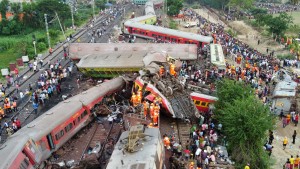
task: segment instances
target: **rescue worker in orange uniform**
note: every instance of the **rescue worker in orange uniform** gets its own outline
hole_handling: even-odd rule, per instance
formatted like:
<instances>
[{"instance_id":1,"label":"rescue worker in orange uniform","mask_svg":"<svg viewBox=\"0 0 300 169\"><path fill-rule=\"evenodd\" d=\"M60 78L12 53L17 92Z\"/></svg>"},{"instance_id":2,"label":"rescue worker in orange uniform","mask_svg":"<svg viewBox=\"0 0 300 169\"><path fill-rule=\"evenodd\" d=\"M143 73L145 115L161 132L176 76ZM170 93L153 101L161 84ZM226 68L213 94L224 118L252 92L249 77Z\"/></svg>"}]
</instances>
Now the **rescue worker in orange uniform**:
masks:
<instances>
[{"instance_id":1,"label":"rescue worker in orange uniform","mask_svg":"<svg viewBox=\"0 0 300 169\"><path fill-rule=\"evenodd\" d=\"M143 97L142 96L142 91L139 89L137 92L137 96Z\"/></svg>"},{"instance_id":2,"label":"rescue worker in orange uniform","mask_svg":"<svg viewBox=\"0 0 300 169\"><path fill-rule=\"evenodd\" d=\"M141 103L142 97L142 92L140 90L138 91L136 97L137 95L137 105Z\"/></svg>"},{"instance_id":3,"label":"rescue worker in orange uniform","mask_svg":"<svg viewBox=\"0 0 300 169\"><path fill-rule=\"evenodd\" d=\"M166 136L165 135L163 142L164 140L164 146L168 149L170 149L170 139Z\"/></svg>"},{"instance_id":4,"label":"rescue worker in orange uniform","mask_svg":"<svg viewBox=\"0 0 300 169\"><path fill-rule=\"evenodd\" d=\"M136 107L137 105L137 101L138 103L137 99L139 99L136 97L138 96L134 94L136 93L133 93L131 99L133 106Z\"/></svg>"},{"instance_id":5,"label":"rescue worker in orange uniform","mask_svg":"<svg viewBox=\"0 0 300 169\"><path fill-rule=\"evenodd\" d=\"M158 111L154 111L153 121L154 125L158 125L159 112Z\"/></svg>"},{"instance_id":6,"label":"rescue worker in orange uniform","mask_svg":"<svg viewBox=\"0 0 300 169\"><path fill-rule=\"evenodd\" d=\"M165 67L161 66L159 72L160 77L163 77L165 72L164 68Z\"/></svg>"},{"instance_id":7,"label":"rescue worker in orange uniform","mask_svg":"<svg viewBox=\"0 0 300 169\"><path fill-rule=\"evenodd\" d=\"M144 115L145 119L146 118L148 113L149 103L146 101L144 101L143 103Z\"/></svg>"},{"instance_id":8,"label":"rescue worker in orange uniform","mask_svg":"<svg viewBox=\"0 0 300 169\"><path fill-rule=\"evenodd\" d=\"M176 76L175 66L176 65L172 64L170 66L170 73L172 76Z\"/></svg>"},{"instance_id":9,"label":"rescue worker in orange uniform","mask_svg":"<svg viewBox=\"0 0 300 169\"><path fill-rule=\"evenodd\" d=\"M153 118L154 114L154 103L151 103L150 108L150 117Z\"/></svg>"},{"instance_id":10,"label":"rescue worker in orange uniform","mask_svg":"<svg viewBox=\"0 0 300 169\"><path fill-rule=\"evenodd\" d=\"M158 119L160 108L158 104L155 104L154 109L153 119L154 125L157 125L158 123Z\"/></svg>"},{"instance_id":11,"label":"rescue worker in orange uniform","mask_svg":"<svg viewBox=\"0 0 300 169\"><path fill-rule=\"evenodd\" d=\"M242 58L240 55L238 55L237 60L237 64L241 64Z\"/></svg>"},{"instance_id":12,"label":"rescue worker in orange uniform","mask_svg":"<svg viewBox=\"0 0 300 169\"><path fill-rule=\"evenodd\" d=\"M194 169L194 162L191 162L189 165L189 169Z\"/></svg>"},{"instance_id":13,"label":"rescue worker in orange uniform","mask_svg":"<svg viewBox=\"0 0 300 169\"><path fill-rule=\"evenodd\" d=\"M5 116L4 110L0 107L0 119L4 118Z\"/></svg>"},{"instance_id":14,"label":"rescue worker in orange uniform","mask_svg":"<svg viewBox=\"0 0 300 169\"><path fill-rule=\"evenodd\" d=\"M17 103L15 99L12 104L12 108L15 113L17 110Z\"/></svg>"}]
</instances>

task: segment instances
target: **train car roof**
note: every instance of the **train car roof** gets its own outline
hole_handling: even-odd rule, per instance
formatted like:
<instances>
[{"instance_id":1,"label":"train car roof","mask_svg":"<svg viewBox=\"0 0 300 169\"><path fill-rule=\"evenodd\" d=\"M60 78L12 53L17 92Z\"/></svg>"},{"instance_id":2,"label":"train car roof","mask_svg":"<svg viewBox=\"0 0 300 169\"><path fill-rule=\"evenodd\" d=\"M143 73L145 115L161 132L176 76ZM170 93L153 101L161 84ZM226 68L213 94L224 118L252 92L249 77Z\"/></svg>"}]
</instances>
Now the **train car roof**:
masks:
<instances>
[{"instance_id":1,"label":"train car roof","mask_svg":"<svg viewBox=\"0 0 300 169\"><path fill-rule=\"evenodd\" d=\"M72 97L62 102L61 102L46 112L41 115L36 119L20 129L17 133L13 134L16 135L28 135L34 140L39 140L41 136L44 136L48 134L55 128L60 124L64 123L65 121L77 112L82 111L83 109L82 105L83 106L81 102L76 100Z\"/></svg>"},{"instance_id":2,"label":"train car roof","mask_svg":"<svg viewBox=\"0 0 300 169\"><path fill-rule=\"evenodd\" d=\"M141 51L139 52L123 52L103 53L105 54L100 53L91 57L92 56L86 57L81 59L77 65L80 69L81 67L88 68L99 68L97 67L106 68L140 68L144 66L142 59L147 53Z\"/></svg>"},{"instance_id":3,"label":"train car roof","mask_svg":"<svg viewBox=\"0 0 300 169\"><path fill-rule=\"evenodd\" d=\"M204 98L211 100L217 101L218 99L219 98L212 96L199 93L193 92L189 95L192 96Z\"/></svg>"},{"instance_id":4,"label":"train car roof","mask_svg":"<svg viewBox=\"0 0 300 169\"><path fill-rule=\"evenodd\" d=\"M157 26L145 24L140 23L135 20L129 19L131 20L127 20L124 24L126 26L133 27L138 29L151 30L151 31L163 34L166 34L178 37L182 37L188 39L208 43L212 42L213 38L210 36L205 36L198 34L181 31Z\"/></svg>"},{"instance_id":5,"label":"train car roof","mask_svg":"<svg viewBox=\"0 0 300 169\"><path fill-rule=\"evenodd\" d=\"M108 169L127 169L132 168L145 169L154 168L155 162L155 158L158 153L159 157L161 153L163 153L161 149L165 149L160 141L160 132L158 128L146 128L144 134L149 135L145 137L146 141L142 140L143 147L138 151L133 153L130 153L124 150L125 154L123 154L124 145L124 141L120 142L129 136L129 131L126 131L121 134L120 138L117 143L114 147L114 150L107 166ZM159 149L158 146L162 146ZM123 165L121 161L121 159L123 161Z\"/></svg>"},{"instance_id":6,"label":"train car roof","mask_svg":"<svg viewBox=\"0 0 300 169\"><path fill-rule=\"evenodd\" d=\"M186 60L196 60L197 58L197 45L193 44L182 44L160 43L158 44L154 43L109 43L111 44L105 43L74 43L70 44L70 57L73 59L80 59L84 57L92 57L96 56L100 54L106 54L118 52L124 53L126 52L130 52L132 53L142 51L146 53L147 52L164 52L168 53L171 57L175 59Z\"/></svg>"},{"instance_id":7,"label":"train car roof","mask_svg":"<svg viewBox=\"0 0 300 169\"><path fill-rule=\"evenodd\" d=\"M102 99L107 93L107 91L113 92L115 91L110 91L119 84L124 84L125 82L122 77L118 77L107 81L111 83L103 83L96 86L75 96L74 95L72 99L81 102L90 109L96 104L100 102ZM121 86L123 85L119 85Z\"/></svg>"},{"instance_id":8,"label":"train car roof","mask_svg":"<svg viewBox=\"0 0 300 169\"><path fill-rule=\"evenodd\" d=\"M155 17L156 19L156 15L150 14L149 15L145 15L131 19L134 20L136 22L140 22L148 19L151 18Z\"/></svg>"},{"instance_id":9,"label":"train car roof","mask_svg":"<svg viewBox=\"0 0 300 169\"><path fill-rule=\"evenodd\" d=\"M226 66L225 59L222 47L220 44L210 44L211 61L211 63L215 65L220 69L226 69Z\"/></svg>"},{"instance_id":10,"label":"train car roof","mask_svg":"<svg viewBox=\"0 0 300 169\"><path fill-rule=\"evenodd\" d=\"M151 6L147 6L146 8L145 6L145 14L148 15L155 15L155 12L152 5L152 8Z\"/></svg>"},{"instance_id":11,"label":"train car roof","mask_svg":"<svg viewBox=\"0 0 300 169\"><path fill-rule=\"evenodd\" d=\"M2 169L6 169L10 167L10 166L15 160L19 154L23 150L24 146L27 142L29 139L28 135L13 135L9 137L4 144L0 146L0 160L1 158L0 167Z\"/></svg>"}]
</instances>

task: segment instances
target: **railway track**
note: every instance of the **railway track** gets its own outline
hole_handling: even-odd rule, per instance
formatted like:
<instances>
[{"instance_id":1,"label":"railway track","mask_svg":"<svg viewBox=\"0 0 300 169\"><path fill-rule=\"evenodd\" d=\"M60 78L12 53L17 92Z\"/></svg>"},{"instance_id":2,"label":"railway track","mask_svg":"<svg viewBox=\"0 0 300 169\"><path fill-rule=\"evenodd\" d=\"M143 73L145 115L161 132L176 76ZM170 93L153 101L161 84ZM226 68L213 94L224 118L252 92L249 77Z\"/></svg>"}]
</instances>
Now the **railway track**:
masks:
<instances>
[{"instance_id":1,"label":"railway track","mask_svg":"<svg viewBox=\"0 0 300 169\"><path fill-rule=\"evenodd\" d=\"M78 134L68 141L68 143L64 145L61 149L57 150L58 159L50 158L49 160L52 165L52 167L56 166L61 163L69 167L90 168L102 166L106 166L108 160L113 150L114 145L117 141L122 131L123 127L122 125L115 123L111 124L107 121L101 122L103 123L94 122L90 124L85 128L81 130Z\"/></svg>"},{"instance_id":2,"label":"railway track","mask_svg":"<svg viewBox=\"0 0 300 169\"><path fill-rule=\"evenodd\" d=\"M52 62L56 60L60 60L63 56L63 49L66 45L70 43L75 42L82 37L90 30L88 29L80 29L73 37L69 42L66 41L62 43L57 47L54 48L52 55L48 55L43 58L45 64L43 64L40 68L40 70L44 70L47 65L48 65L48 61ZM8 121L12 120L16 117L18 117L21 122L22 126L23 126L30 122L31 121L27 121L34 111L31 105L32 104L30 96L29 97L28 95L23 98L23 102L25 99L25 104L21 102L22 106L17 108L18 109L17 113L13 114ZM111 14L106 14L98 18L94 24L93 28L96 29L100 26L102 26L103 22L107 20L107 18L111 16ZM30 81L28 80L33 80L33 78L40 75L42 71L39 71L35 72L29 77L22 81L20 85L20 88L24 88L24 84L26 89L26 82ZM7 137L6 133L2 131L1 136L1 143L3 143L6 141ZM70 60L66 59L68 60L63 60L61 63L63 68L65 68L70 62ZM17 89L13 89L9 94L8 96L10 95L14 95L15 90ZM112 25L108 24L106 28L111 29ZM103 39L105 36L102 35L99 39ZM34 81L32 87L36 88ZM34 117L39 117L37 116L43 113L40 113ZM23 75L19 78L22 79L24 75ZM91 23L86 24L90 26ZM29 72L29 68L28 70L25 74ZM120 17L122 16L117 16ZM111 24L113 23L112 21Z\"/></svg>"},{"instance_id":3,"label":"railway track","mask_svg":"<svg viewBox=\"0 0 300 169\"><path fill-rule=\"evenodd\" d=\"M177 119L175 127L175 132L177 135L179 140L182 144L186 144L189 139L190 141L190 130L191 126L190 123L181 119Z\"/></svg>"}]
</instances>

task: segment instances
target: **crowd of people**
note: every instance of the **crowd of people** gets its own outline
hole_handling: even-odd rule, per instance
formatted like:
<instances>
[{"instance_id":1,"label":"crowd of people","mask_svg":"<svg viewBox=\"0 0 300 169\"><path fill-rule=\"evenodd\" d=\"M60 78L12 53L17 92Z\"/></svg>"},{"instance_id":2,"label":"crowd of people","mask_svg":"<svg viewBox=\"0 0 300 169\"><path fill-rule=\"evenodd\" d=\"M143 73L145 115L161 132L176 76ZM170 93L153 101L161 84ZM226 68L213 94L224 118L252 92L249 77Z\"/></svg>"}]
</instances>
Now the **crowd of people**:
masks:
<instances>
[{"instance_id":1,"label":"crowd of people","mask_svg":"<svg viewBox=\"0 0 300 169\"><path fill-rule=\"evenodd\" d=\"M164 142L166 147L172 151L172 155L169 160L171 169L177 169L186 167L185 163L188 163L189 168L196 168L194 167L208 169L210 164L217 164L217 163L230 164L230 160L228 158L228 154L223 151L217 144L221 142L219 139L222 129L222 124L219 124L211 118L212 112L202 114L200 117L198 123L194 124L190 129L190 139L186 143L176 142L173 136L164 135ZM170 146L168 143L168 138L170 138Z\"/></svg>"},{"instance_id":2,"label":"crowd of people","mask_svg":"<svg viewBox=\"0 0 300 169\"><path fill-rule=\"evenodd\" d=\"M19 90L19 84L15 83L16 88L16 92L9 97L4 98L4 109L0 108L0 114L1 118L5 118L5 116L17 111L17 101L23 101L26 95L30 97L30 101L32 104L33 111L37 116L39 106L46 104L46 100L50 100L53 95L58 95L62 92L61 85L64 78L70 75L73 67L73 62L67 68L63 68L62 63L63 59L58 59L52 63L49 61L46 66L46 69L38 69L38 67L42 68L44 66L42 59L38 58L33 61L32 65L33 69L30 68L30 71L42 71L37 81L34 85L30 83L28 87L24 90ZM10 122L6 120L5 121L3 128L8 136L12 135L16 131L21 128L21 123L19 119L15 118ZM0 84L2 89L4 87ZM40 66L37 66L39 62Z\"/></svg>"},{"instance_id":3,"label":"crowd of people","mask_svg":"<svg viewBox=\"0 0 300 169\"><path fill-rule=\"evenodd\" d=\"M296 11L300 10L300 7L297 5L287 4L283 4L267 3L256 3L255 6L259 8L262 8L267 9L269 14L272 14L286 12Z\"/></svg>"},{"instance_id":4,"label":"crowd of people","mask_svg":"<svg viewBox=\"0 0 300 169\"><path fill-rule=\"evenodd\" d=\"M235 38L225 31L223 25L209 22L209 21L194 12L190 14L188 19L192 20L196 17L201 25L201 29L199 29L199 33L207 36L212 35L214 39L214 43L219 44L222 46L225 59L229 62L226 62L225 69L220 69L217 67L210 64L202 66L190 65L186 62L183 62L182 68L180 71L179 75L187 78L189 83L191 83L195 85L206 84L210 86L213 91L214 87L213 83L216 79L220 79L227 77L239 81L243 81L247 84L249 84L255 89L255 93L258 98L260 98L265 105L269 104L270 100L268 98L271 93L271 89L275 86L271 82L274 73L278 72L283 67L299 67L299 62L295 59L288 59L280 60L275 57L275 52L267 47L265 53L262 53L250 47L245 43ZM219 132L211 127L206 128L209 131L203 130L202 126L198 126L195 133L201 133L195 135L195 139L193 138L190 143L195 146L192 146L178 149L193 154L197 154L196 151L200 147L201 152L208 152L206 147L197 146L204 142L209 144L205 146L213 147L213 142L211 134L215 134ZM214 159L219 153L213 152L214 156L210 159L211 151L203 156L200 152L200 160L197 159L197 166L205 167L210 163L214 163ZM293 113L281 116L283 123L283 127L289 124L291 120L297 127L299 115L298 113L292 112ZM201 49L199 50L201 63L210 63L208 62L210 55L210 47L206 45ZM264 147L271 157L272 149L273 149L272 142L268 141ZM175 147L175 156L173 155L170 161L174 161L174 159L180 159L179 154ZM294 144L295 142L296 132L292 136ZM260 39L256 39L259 46L260 44ZM202 135L203 131L206 131L206 135ZM200 137L203 141L197 141ZM207 126L211 126L208 121ZM180 162L182 160L175 160ZM282 43L285 44L284 40ZM273 133L272 136L274 140Z\"/></svg>"}]
</instances>

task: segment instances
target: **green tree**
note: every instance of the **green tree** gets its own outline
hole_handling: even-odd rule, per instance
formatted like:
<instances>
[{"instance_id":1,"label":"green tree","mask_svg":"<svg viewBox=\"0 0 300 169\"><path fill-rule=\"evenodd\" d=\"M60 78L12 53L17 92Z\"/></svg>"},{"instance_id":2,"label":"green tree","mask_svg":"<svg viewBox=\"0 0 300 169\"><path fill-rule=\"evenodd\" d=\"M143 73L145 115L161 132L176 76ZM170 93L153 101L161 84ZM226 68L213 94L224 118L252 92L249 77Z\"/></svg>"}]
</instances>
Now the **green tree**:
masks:
<instances>
[{"instance_id":1,"label":"green tree","mask_svg":"<svg viewBox=\"0 0 300 169\"><path fill-rule=\"evenodd\" d=\"M219 100L216 105L217 110L216 113L216 118L223 126L223 131L227 139L229 152L236 164L236 168L243 168L249 161L252 169L269 169L269 159L263 147L266 140L268 130L272 128L273 123L273 118L268 108L265 106L254 96L251 88L243 83L229 80L224 80L224 82L219 82L217 85L217 95Z\"/></svg>"},{"instance_id":2,"label":"green tree","mask_svg":"<svg viewBox=\"0 0 300 169\"><path fill-rule=\"evenodd\" d=\"M9 3L9 1L7 0L2 0L0 3L0 10L2 19L6 19L6 13Z\"/></svg>"},{"instance_id":3,"label":"green tree","mask_svg":"<svg viewBox=\"0 0 300 169\"><path fill-rule=\"evenodd\" d=\"M255 17L256 20L254 21L260 26L264 26L268 24L271 19L273 19L273 16L269 14L257 14Z\"/></svg>"},{"instance_id":4,"label":"green tree","mask_svg":"<svg viewBox=\"0 0 300 169\"><path fill-rule=\"evenodd\" d=\"M259 15L266 15L268 13L267 9L261 8L252 8L250 11L251 14L255 17Z\"/></svg>"},{"instance_id":5,"label":"green tree","mask_svg":"<svg viewBox=\"0 0 300 169\"><path fill-rule=\"evenodd\" d=\"M23 18L23 22L25 26L34 28L38 28L42 26L43 26L43 21L41 17L38 17L38 14L36 10L37 8L37 4L35 3L23 3L23 14L24 14Z\"/></svg>"},{"instance_id":6,"label":"green tree","mask_svg":"<svg viewBox=\"0 0 300 169\"><path fill-rule=\"evenodd\" d=\"M105 7L105 5L106 1L104 0L95 0L95 6L100 9L104 9Z\"/></svg>"},{"instance_id":7,"label":"green tree","mask_svg":"<svg viewBox=\"0 0 300 169\"><path fill-rule=\"evenodd\" d=\"M39 2L38 2L36 10L39 15L41 21L42 20L44 19L44 14L47 14L50 20L56 17L55 13L56 11L62 24L64 25L64 20L71 18L71 14L70 7L66 4L65 4L58 0L43 0Z\"/></svg>"},{"instance_id":8,"label":"green tree","mask_svg":"<svg viewBox=\"0 0 300 169\"><path fill-rule=\"evenodd\" d=\"M168 7L167 12L167 14L171 16L176 15L178 15L183 6L183 0L169 0L167 3L167 9Z\"/></svg>"},{"instance_id":9,"label":"green tree","mask_svg":"<svg viewBox=\"0 0 300 169\"><path fill-rule=\"evenodd\" d=\"M229 0L200 0L200 3L204 5L207 5L214 8L218 9L222 9L228 4Z\"/></svg>"},{"instance_id":10,"label":"green tree","mask_svg":"<svg viewBox=\"0 0 300 169\"><path fill-rule=\"evenodd\" d=\"M239 10L244 9L248 9L252 7L253 7L254 1L255 0L229 0L228 6L237 8Z\"/></svg>"},{"instance_id":11,"label":"green tree","mask_svg":"<svg viewBox=\"0 0 300 169\"><path fill-rule=\"evenodd\" d=\"M299 0L290 0L290 2L294 5L295 5L299 4Z\"/></svg>"},{"instance_id":12,"label":"green tree","mask_svg":"<svg viewBox=\"0 0 300 169\"><path fill-rule=\"evenodd\" d=\"M222 111L218 111L221 110L225 106L226 102L233 103L235 99L236 100L246 98L252 95L253 95L254 91L253 90L250 86L244 84L244 83L236 81L225 79L221 81L218 81L216 86L217 88L217 95L219 100L216 104L217 115L220 115L221 117L224 115Z\"/></svg>"},{"instance_id":13,"label":"green tree","mask_svg":"<svg viewBox=\"0 0 300 169\"><path fill-rule=\"evenodd\" d=\"M268 30L270 33L274 33L276 35L283 35L285 32L293 22L293 18L289 15L286 13L280 13L280 15L276 17L273 17L268 20L267 21Z\"/></svg>"},{"instance_id":14,"label":"green tree","mask_svg":"<svg viewBox=\"0 0 300 169\"><path fill-rule=\"evenodd\" d=\"M293 42L290 46L289 44L289 49L290 49L292 53L296 54L298 59L300 59L300 43L299 45L298 41L293 41Z\"/></svg>"}]
</instances>

